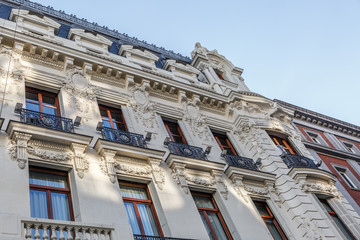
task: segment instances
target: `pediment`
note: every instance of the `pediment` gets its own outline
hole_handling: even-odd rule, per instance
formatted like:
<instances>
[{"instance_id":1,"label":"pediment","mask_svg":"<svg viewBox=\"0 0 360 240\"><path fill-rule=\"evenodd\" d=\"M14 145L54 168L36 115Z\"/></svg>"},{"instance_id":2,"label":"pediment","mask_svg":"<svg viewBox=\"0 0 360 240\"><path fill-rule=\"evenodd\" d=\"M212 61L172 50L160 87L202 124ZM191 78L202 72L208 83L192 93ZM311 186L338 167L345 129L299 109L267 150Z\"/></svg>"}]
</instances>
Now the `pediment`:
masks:
<instances>
[{"instance_id":1,"label":"pediment","mask_svg":"<svg viewBox=\"0 0 360 240\"><path fill-rule=\"evenodd\" d=\"M109 46L113 43L110 40L102 36L101 35L86 31L87 30L76 28L71 28L69 32L68 38L73 40L75 39L76 41L76 37L79 37L79 40L83 39L94 43L100 45L105 45Z\"/></svg>"},{"instance_id":2,"label":"pediment","mask_svg":"<svg viewBox=\"0 0 360 240\"><path fill-rule=\"evenodd\" d=\"M185 65L181 63L177 63L176 60L166 60L166 61L163 68L167 70L174 71L180 71L186 73L190 75L195 74L200 74L200 71L194 67L188 64Z\"/></svg>"},{"instance_id":3,"label":"pediment","mask_svg":"<svg viewBox=\"0 0 360 240\"><path fill-rule=\"evenodd\" d=\"M19 18L22 18L24 22L25 21L31 22L35 24L47 27L51 27L52 28L57 29L62 25L57 22L53 20L48 17L35 13L33 13L30 11L26 10L12 9L10 16L10 19L13 20L18 21Z\"/></svg>"},{"instance_id":4,"label":"pediment","mask_svg":"<svg viewBox=\"0 0 360 240\"><path fill-rule=\"evenodd\" d=\"M135 56L143 58L149 60L153 61L157 61L159 58L159 57L152 53L146 50L143 51L139 49L134 48L134 46L128 45L123 45L121 47L120 46L119 55L129 57L134 55Z\"/></svg>"}]
</instances>

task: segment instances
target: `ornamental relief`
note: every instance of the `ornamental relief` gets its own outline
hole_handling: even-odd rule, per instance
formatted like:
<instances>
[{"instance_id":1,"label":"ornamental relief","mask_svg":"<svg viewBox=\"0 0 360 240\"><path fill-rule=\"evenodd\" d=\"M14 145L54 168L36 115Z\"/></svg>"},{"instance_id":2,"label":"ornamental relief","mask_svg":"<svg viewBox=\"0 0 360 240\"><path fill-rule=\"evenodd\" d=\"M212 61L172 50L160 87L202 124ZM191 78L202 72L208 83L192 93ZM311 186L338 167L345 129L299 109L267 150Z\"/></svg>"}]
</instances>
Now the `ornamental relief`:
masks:
<instances>
[{"instance_id":1,"label":"ornamental relief","mask_svg":"<svg viewBox=\"0 0 360 240\"><path fill-rule=\"evenodd\" d=\"M135 120L139 123L140 123L146 128L150 129L159 127L159 124L157 120L156 109L156 104L150 101L149 94L147 90L148 86L148 84L144 84L141 86L135 86L130 90L131 92L131 96L132 96L129 102L129 107L133 109L134 113Z\"/></svg>"},{"instance_id":2,"label":"ornamental relief","mask_svg":"<svg viewBox=\"0 0 360 240\"><path fill-rule=\"evenodd\" d=\"M94 111L96 108L96 96L99 91L98 87L94 86L90 83L90 77L86 74L80 69L76 68L70 68L66 74L66 78L63 82L63 89L70 95L69 102L70 107L75 107L79 111L87 114L90 110Z\"/></svg>"},{"instance_id":3,"label":"ornamental relief","mask_svg":"<svg viewBox=\"0 0 360 240\"><path fill-rule=\"evenodd\" d=\"M301 190L306 193L308 192L311 193L318 193L328 195L330 195L338 199L341 199L341 196L338 190L334 184L333 182L325 183L320 183L310 182L303 180L301 181L300 181L298 185Z\"/></svg>"}]
</instances>

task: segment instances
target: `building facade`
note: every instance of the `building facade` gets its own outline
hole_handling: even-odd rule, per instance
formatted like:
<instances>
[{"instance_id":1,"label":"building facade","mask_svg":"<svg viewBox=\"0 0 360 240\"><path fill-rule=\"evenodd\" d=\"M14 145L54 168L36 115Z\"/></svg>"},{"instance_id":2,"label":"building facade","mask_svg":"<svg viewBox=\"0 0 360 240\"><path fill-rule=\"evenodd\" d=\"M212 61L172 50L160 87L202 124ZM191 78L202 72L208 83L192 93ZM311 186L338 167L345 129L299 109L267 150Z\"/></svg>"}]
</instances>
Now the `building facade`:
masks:
<instances>
[{"instance_id":1,"label":"building facade","mask_svg":"<svg viewBox=\"0 0 360 240\"><path fill-rule=\"evenodd\" d=\"M294 111L249 90L241 77L243 70L235 66L215 50L211 51L197 43L191 54L191 59L53 9L28 1L10 0L0 2L1 45L0 56L1 123L0 142L1 159L0 178L0 239L104 239L109 240L142 239L249 239L253 240L278 239L360 239L360 216L336 186L337 178L324 165L318 166L319 160L303 143L301 136L292 124Z\"/></svg>"}]
</instances>

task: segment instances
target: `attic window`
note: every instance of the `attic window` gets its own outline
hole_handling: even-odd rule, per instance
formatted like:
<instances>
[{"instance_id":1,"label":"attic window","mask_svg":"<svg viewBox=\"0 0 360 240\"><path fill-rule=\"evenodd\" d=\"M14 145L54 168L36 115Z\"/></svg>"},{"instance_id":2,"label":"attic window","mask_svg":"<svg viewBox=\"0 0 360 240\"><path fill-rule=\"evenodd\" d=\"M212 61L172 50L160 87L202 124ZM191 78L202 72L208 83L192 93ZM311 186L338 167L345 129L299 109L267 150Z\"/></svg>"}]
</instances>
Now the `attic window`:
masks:
<instances>
[{"instance_id":1,"label":"attic window","mask_svg":"<svg viewBox=\"0 0 360 240\"><path fill-rule=\"evenodd\" d=\"M225 80L223 76L223 73L220 71L216 69L214 69L215 72L219 78L219 79L224 80Z\"/></svg>"}]
</instances>

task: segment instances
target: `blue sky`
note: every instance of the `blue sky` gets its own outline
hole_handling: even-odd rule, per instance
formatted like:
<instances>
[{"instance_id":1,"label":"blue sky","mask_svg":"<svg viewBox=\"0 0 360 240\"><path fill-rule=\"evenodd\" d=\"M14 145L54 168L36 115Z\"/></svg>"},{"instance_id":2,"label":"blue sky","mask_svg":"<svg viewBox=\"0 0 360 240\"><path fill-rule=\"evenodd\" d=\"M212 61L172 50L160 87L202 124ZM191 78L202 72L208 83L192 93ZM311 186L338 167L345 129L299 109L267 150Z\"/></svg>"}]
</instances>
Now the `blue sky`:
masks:
<instances>
[{"instance_id":1,"label":"blue sky","mask_svg":"<svg viewBox=\"0 0 360 240\"><path fill-rule=\"evenodd\" d=\"M216 49L237 66L244 69L243 77L251 90L272 99L276 98L360 126L360 80L360 0L271 0L225 0L221 1L205 0L192 1L148 0L117 1L113 0L91 1L71 0L36 0L42 4L74 15L119 31L173 51L189 56L197 41L210 50Z\"/></svg>"}]
</instances>

